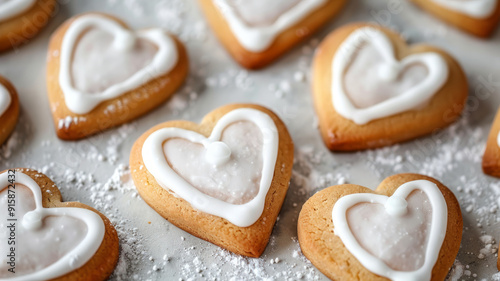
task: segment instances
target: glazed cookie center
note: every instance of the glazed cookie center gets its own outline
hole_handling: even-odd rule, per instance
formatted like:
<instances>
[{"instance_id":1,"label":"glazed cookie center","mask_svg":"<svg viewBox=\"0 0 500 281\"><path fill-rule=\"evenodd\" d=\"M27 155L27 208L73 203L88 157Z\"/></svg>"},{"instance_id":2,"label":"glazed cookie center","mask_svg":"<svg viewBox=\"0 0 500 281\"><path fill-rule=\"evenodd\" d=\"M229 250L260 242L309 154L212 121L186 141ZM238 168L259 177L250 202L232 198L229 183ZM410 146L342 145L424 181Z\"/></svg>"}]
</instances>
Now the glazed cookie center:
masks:
<instances>
[{"instance_id":1,"label":"glazed cookie center","mask_svg":"<svg viewBox=\"0 0 500 281\"><path fill-rule=\"evenodd\" d=\"M30 222L28 224L36 225L36 212L29 213L36 209L33 193L28 187L20 184L16 184L16 203L15 212L17 219L15 234L16 244L16 276L20 276L39 271L49 266L59 260L73 249L82 241L87 234L88 228L81 220L68 216L50 216L41 220L41 225L30 229L26 228L23 222L25 214L28 214L27 218ZM7 241L10 236L11 231L9 227L7 207L7 189L4 189L0 194L0 205L6 209L0 212L0 227L2 230L0 239ZM4 255L1 257L0 272L0 277L12 277L12 273L7 270L10 266L7 263L10 258ZM3 253L10 253L8 242L0 244L0 251Z\"/></svg>"},{"instance_id":2,"label":"glazed cookie center","mask_svg":"<svg viewBox=\"0 0 500 281\"><path fill-rule=\"evenodd\" d=\"M259 26L268 26L273 24L281 15L285 13L292 8L298 3L303 0L276 0L272 1L262 0L255 0L251 1L243 0L227 0L229 4L233 7L238 15L244 21L250 26L258 27Z\"/></svg>"},{"instance_id":3,"label":"glazed cookie center","mask_svg":"<svg viewBox=\"0 0 500 281\"><path fill-rule=\"evenodd\" d=\"M398 62L394 62L385 60L377 49L371 43L364 43L355 54L352 61L345 71L344 80L345 90L348 97L356 108L362 109L370 107L397 96L422 82L428 75L428 69L423 64L417 63L405 66Z\"/></svg>"},{"instance_id":4,"label":"glazed cookie center","mask_svg":"<svg viewBox=\"0 0 500 281\"><path fill-rule=\"evenodd\" d=\"M424 266L427 245L428 245L432 219L432 206L427 195L422 190L414 190L406 199L406 205L400 198L396 198L390 203L391 209L396 207L406 212L388 212L388 207L381 204L365 203L360 203L348 209L347 216L347 222L355 238L361 246L371 254L379 258L388 266L394 270L399 271L414 271Z\"/></svg>"},{"instance_id":5,"label":"glazed cookie center","mask_svg":"<svg viewBox=\"0 0 500 281\"><path fill-rule=\"evenodd\" d=\"M157 46L152 43L142 39L137 38L133 33L124 33L128 36L114 36L108 32L95 28L91 28L84 33L78 41L74 51L71 66L71 77L74 88L82 92L94 94L102 92L112 86L125 81L129 78L152 62L158 50Z\"/></svg>"},{"instance_id":6,"label":"glazed cookie center","mask_svg":"<svg viewBox=\"0 0 500 281\"><path fill-rule=\"evenodd\" d=\"M250 201L258 194L263 168L263 137L261 131L254 123L246 121L238 121L224 128L220 142L213 142L206 147L180 138L173 138L164 143L164 152L168 162L173 170L200 191L210 196L232 204L244 204Z\"/></svg>"}]
</instances>

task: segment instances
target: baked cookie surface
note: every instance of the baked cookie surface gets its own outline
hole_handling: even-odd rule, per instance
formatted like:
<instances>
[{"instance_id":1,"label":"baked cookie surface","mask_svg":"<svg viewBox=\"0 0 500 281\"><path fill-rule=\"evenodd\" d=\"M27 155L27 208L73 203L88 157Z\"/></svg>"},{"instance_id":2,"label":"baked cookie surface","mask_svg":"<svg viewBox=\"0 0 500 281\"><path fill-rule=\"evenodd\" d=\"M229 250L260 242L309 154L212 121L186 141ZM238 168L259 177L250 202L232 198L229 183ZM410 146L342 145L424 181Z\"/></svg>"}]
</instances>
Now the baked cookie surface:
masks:
<instances>
[{"instance_id":1,"label":"baked cookie surface","mask_svg":"<svg viewBox=\"0 0 500 281\"><path fill-rule=\"evenodd\" d=\"M500 111L497 111L495 118L490 131L486 145L486 149L485 149L482 161L482 168L484 173L496 177L500 177Z\"/></svg>"},{"instance_id":2,"label":"baked cookie surface","mask_svg":"<svg viewBox=\"0 0 500 281\"><path fill-rule=\"evenodd\" d=\"M215 34L235 60L244 67L250 69L257 69L265 67L284 53L314 33L326 23L337 15L346 2L345 0L332 1L324 0L280 0L268 2L264 0L250 1L228 0L198 0Z\"/></svg>"},{"instance_id":3,"label":"baked cookie surface","mask_svg":"<svg viewBox=\"0 0 500 281\"><path fill-rule=\"evenodd\" d=\"M0 52L5 51L20 45L26 43L39 33L42 28L47 24L54 11L56 4L56 0L11 0L9 1L2 1L0 4Z\"/></svg>"},{"instance_id":4,"label":"baked cookie surface","mask_svg":"<svg viewBox=\"0 0 500 281\"><path fill-rule=\"evenodd\" d=\"M0 246L4 253L16 252L14 257L6 256L2 257L2 261L0 277L9 280L106 280L111 275L118 261L118 237L115 229L106 217L94 209L78 202L62 202L60 192L53 182L44 175L36 171L27 169L6 170L0 173L0 185L1 183L0 200L3 209L0 214L3 218L2 237L15 237L15 242Z\"/></svg>"},{"instance_id":5,"label":"baked cookie surface","mask_svg":"<svg viewBox=\"0 0 500 281\"><path fill-rule=\"evenodd\" d=\"M76 16L66 21L52 36L49 46L47 68L47 87L54 123L58 137L67 140L80 139L130 121L150 111L163 103L181 86L188 73L188 60L186 51L182 43L159 28L132 31L121 21L113 16L95 13L89 13Z\"/></svg>"},{"instance_id":6,"label":"baked cookie surface","mask_svg":"<svg viewBox=\"0 0 500 281\"><path fill-rule=\"evenodd\" d=\"M313 66L313 96L321 133L327 148L336 151L349 151L381 147L416 138L431 133L448 125L457 119L464 107L468 92L466 77L460 66L452 57L442 50L426 45L417 45L409 47L399 35L388 29L364 23L356 23L344 26L331 33L320 45L315 55Z\"/></svg>"},{"instance_id":7,"label":"baked cookie surface","mask_svg":"<svg viewBox=\"0 0 500 281\"><path fill-rule=\"evenodd\" d=\"M489 37L497 27L500 19L500 3L496 0L455 1L451 0L411 0L417 5L439 18L459 28L476 36L483 37Z\"/></svg>"},{"instance_id":8,"label":"baked cookie surface","mask_svg":"<svg viewBox=\"0 0 500 281\"><path fill-rule=\"evenodd\" d=\"M8 80L1 76L0 77L0 137L0 145L4 143L8 138L11 134L15 128L18 120L19 112L19 99L16 91L14 87Z\"/></svg>"},{"instance_id":9,"label":"baked cookie surface","mask_svg":"<svg viewBox=\"0 0 500 281\"><path fill-rule=\"evenodd\" d=\"M385 179L375 191L358 185L346 184L327 188L317 193L305 203L300 213L298 223L298 238L303 253L320 271L333 280L444 280L454 261L460 247L463 223L459 204L452 192L435 179L417 174L398 174Z\"/></svg>"},{"instance_id":10,"label":"baked cookie surface","mask_svg":"<svg viewBox=\"0 0 500 281\"><path fill-rule=\"evenodd\" d=\"M193 235L217 245L235 253L251 257L259 257L265 249L285 197L290 180L293 161L293 144L285 126L275 114L262 106L244 104L222 106L206 115L201 124L197 124L185 121L171 121L155 126L140 137L133 146L130 158L130 168L134 182L142 198L157 212L173 224Z\"/></svg>"}]
</instances>

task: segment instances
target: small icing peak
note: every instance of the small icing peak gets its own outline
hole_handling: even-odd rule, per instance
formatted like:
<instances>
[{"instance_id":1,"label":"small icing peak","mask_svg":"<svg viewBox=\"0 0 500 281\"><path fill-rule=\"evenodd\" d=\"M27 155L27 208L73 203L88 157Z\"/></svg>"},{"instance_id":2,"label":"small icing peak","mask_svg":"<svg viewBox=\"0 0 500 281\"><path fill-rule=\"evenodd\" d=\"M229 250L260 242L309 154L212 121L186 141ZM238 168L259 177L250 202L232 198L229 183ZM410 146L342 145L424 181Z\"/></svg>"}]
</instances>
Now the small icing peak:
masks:
<instances>
[{"instance_id":1,"label":"small icing peak","mask_svg":"<svg viewBox=\"0 0 500 281\"><path fill-rule=\"evenodd\" d=\"M500 132L497 136L497 144L500 148Z\"/></svg>"},{"instance_id":2,"label":"small icing peak","mask_svg":"<svg viewBox=\"0 0 500 281\"><path fill-rule=\"evenodd\" d=\"M123 31L116 34L115 38L113 42L113 47L121 51L128 51L133 49L136 44L137 38L132 32Z\"/></svg>"},{"instance_id":3,"label":"small icing peak","mask_svg":"<svg viewBox=\"0 0 500 281\"><path fill-rule=\"evenodd\" d=\"M210 163L216 166L217 166L221 165L225 163L230 159L231 155L231 149L224 142L218 141L216 141L209 144L206 149L206 160Z\"/></svg>"},{"instance_id":4,"label":"small icing peak","mask_svg":"<svg viewBox=\"0 0 500 281\"><path fill-rule=\"evenodd\" d=\"M395 195L391 196L391 198L390 196L384 204L386 212L392 216L398 216L400 217L406 215L408 203L407 202L403 197Z\"/></svg>"},{"instance_id":5,"label":"small icing peak","mask_svg":"<svg viewBox=\"0 0 500 281\"><path fill-rule=\"evenodd\" d=\"M36 230L41 228L42 226L42 216L39 211L34 210L25 214L23 217L22 222L23 227L24 227L29 230Z\"/></svg>"},{"instance_id":6,"label":"small icing peak","mask_svg":"<svg viewBox=\"0 0 500 281\"><path fill-rule=\"evenodd\" d=\"M396 62L387 62L389 63L381 64L378 68L378 75L381 80L389 82L392 82L396 80L399 74L401 64L400 64Z\"/></svg>"}]
</instances>

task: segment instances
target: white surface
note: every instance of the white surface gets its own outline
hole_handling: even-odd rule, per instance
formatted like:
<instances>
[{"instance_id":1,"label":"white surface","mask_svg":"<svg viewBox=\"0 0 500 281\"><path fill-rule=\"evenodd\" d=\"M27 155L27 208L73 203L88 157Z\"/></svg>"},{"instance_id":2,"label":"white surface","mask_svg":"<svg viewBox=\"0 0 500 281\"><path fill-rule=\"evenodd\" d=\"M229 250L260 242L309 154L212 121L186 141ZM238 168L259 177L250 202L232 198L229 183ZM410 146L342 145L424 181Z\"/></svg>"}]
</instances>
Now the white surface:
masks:
<instances>
[{"instance_id":1,"label":"white surface","mask_svg":"<svg viewBox=\"0 0 500 281\"><path fill-rule=\"evenodd\" d=\"M260 279L271 277L278 279L326 279L300 255L296 235L296 221L302 204L315 192L330 185L346 182L375 187L384 177L401 172L418 172L436 177L452 189L460 201L464 217L464 233L462 247L452 274L460 280L492 280L492 274L497 273L495 254L489 254L492 240L500 237L499 180L483 175L480 163L488 132L500 99L500 34L498 30L490 40L477 39L448 26L405 1L366 0L350 1L340 15L308 42L287 53L284 58L262 71L248 72L236 65L215 39L194 0L147 1L130 0L126 1L74 1L65 1L46 29L31 42L15 51L0 54L0 73L10 79L18 89L22 107L20 121L12 138L0 150L0 169L23 166L36 168L47 173L59 187L65 200L78 200L100 210L114 222L119 232L122 252L118 267L112 280L173 280L205 277L209 279ZM127 164L130 148L137 137L154 125L167 120L184 119L199 122L206 113L217 107L232 102L252 102L266 105L278 113L287 125L296 145L296 162L291 186L268 247L260 259L249 259L230 254L171 225L138 198L134 188L120 182L129 178L121 164ZM469 76L471 96L463 118L446 130L412 142L377 150L354 153L330 153L324 146L317 130L311 99L309 69L314 46L330 31L343 24L361 20L376 22L397 28L413 42L425 41L444 48L457 57ZM120 16L135 28L161 26L173 31L187 44L192 70L186 85L164 105L129 125L77 142L64 142L56 138L51 119L45 84L45 59L49 35L66 19L77 13L95 10L109 12Z\"/></svg>"}]
</instances>

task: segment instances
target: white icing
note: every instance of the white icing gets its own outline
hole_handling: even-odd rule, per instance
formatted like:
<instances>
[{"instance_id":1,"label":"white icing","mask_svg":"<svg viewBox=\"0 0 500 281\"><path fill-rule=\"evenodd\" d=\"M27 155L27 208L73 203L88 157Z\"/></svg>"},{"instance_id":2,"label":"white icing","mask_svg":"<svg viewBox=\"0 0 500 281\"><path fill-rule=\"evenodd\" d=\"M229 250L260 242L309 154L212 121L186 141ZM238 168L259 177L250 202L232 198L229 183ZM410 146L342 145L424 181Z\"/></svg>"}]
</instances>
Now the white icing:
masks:
<instances>
[{"instance_id":1,"label":"white icing","mask_svg":"<svg viewBox=\"0 0 500 281\"><path fill-rule=\"evenodd\" d=\"M483 19L488 17L492 15L496 9L498 0L431 0L444 7L449 9L466 15L474 18Z\"/></svg>"},{"instance_id":2,"label":"white icing","mask_svg":"<svg viewBox=\"0 0 500 281\"><path fill-rule=\"evenodd\" d=\"M278 0L274 1L258 0L249 1L237 0L212 0L227 22L232 32L242 46L248 51L257 53L266 50L280 33L289 28L326 3L329 0Z\"/></svg>"},{"instance_id":3,"label":"white icing","mask_svg":"<svg viewBox=\"0 0 500 281\"><path fill-rule=\"evenodd\" d=\"M223 142L221 141L217 141L209 144L207 148L206 147L206 152L205 157L207 162L216 166L219 166L228 162L231 156L231 151L230 147ZM166 155L168 155L168 153L166 150Z\"/></svg>"},{"instance_id":4,"label":"white icing","mask_svg":"<svg viewBox=\"0 0 500 281\"><path fill-rule=\"evenodd\" d=\"M268 26L273 24L280 16L288 11L302 0L276 0L274 1L258 0L249 1L245 0L227 0L226 2L230 5L241 20L242 20L249 26L255 27L260 26Z\"/></svg>"},{"instance_id":5,"label":"white icing","mask_svg":"<svg viewBox=\"0 0 500 281\"><path fill-rule=\"evenodd\" d=\"M27 10L31 7L36 3L36 0L0 0L0 22L3 21L7 20L22 13Z\"/></svg>"},{"instance_id":6,"label":"white icing","mask_svg":"<svg viewBox=\"0 0 500 281\"><path fill-rule=\"evenodd\" d=\"M392 216L398 216L400 217L406 215L408 211L408 203L405 198L400 197L396 196L393 196L389 197L384 205L384 207L387 213Z\"/></svg>"},{"instance_id":7,"label":"white icing","mask_svg":"<svg viewBox=\"0 0 500 281\"><path fill-rule=\"evenodd\" d=\"M9 107L12 101L11 95L10 94L8 90L0 83L0 117L2 116Z\"/></svg>"},{"instance_id":8,"label":"white icing","mask_svg":"<svg viewBox=\"0 0 500 281\"><path fill-rule=\"evenodd\" d=\"M195 208L206 213L221 217L240 227L247 227L256 222L262 214L266 196L272 181L277 157L279 140L278 131L274 122L271 117L259 110L247 108L241 108L232 111L221 117L208 138L195 132L179 128L165 128L157 130L146 139L142 149L142 156L147 170L153 175L160 186L171 191L188 202ZM206 156L211 144L222 142L231 150L230 159L221 165L214 165L210 156ZM222 148L220 155L226 155L226 148Z\"/></svg>"},{"instance_id":9,"label":"white icing","mask_svg":"<svg viewBox=\"0 0 500 281\"><path fill-rule=\"evenodd\" d=\"M497 144L500 148L500 131L499 134L497 136Z\"/></svg>"},{"instance_id":10,"label":"white icing","mask_svg":"<svg viewBox=\"0 0 500 281\"><path fill-rule=\"evenodd\" d=\"M94 95L99 94L115 84L121 83L151 63L157 51L155 45L145 40L134 40L133 34L127 33L130 36L114 36L108 32L95 28L86 32L84 36L80 39L74 51L73 60L71 64L71 76L75 90Z\"/></svg>"},{"instance_id":11,"label":"white icing","mask_svg":"<svg viewBox=\"0 0 500 281\"><path fill-rule=\"evenodd\" d=\"M368 193L350 194L339 199L333 207L332 216L335 234L339 236L345 246L358 260L366 269L378 275L397 281L405 281L410 280L419 281L430 280L433 268L437 260L446 233L448 216L446 202L439 188L432 182L425 180L418 180L405 183L398 188L390 198L386 196ZM394 208L400 211L406 209L406 213L390 213ZM407 205L401 203L401 199L405 199Z\"/></svg>"},{"instance_id":12,"label":"white icing","mask_svg":"<svg viewBox=\"0 0 500 281\"><path fill-rule=\"evenodd\" d=\"M41 190L37 183L27 175L16 171L15 179L16 189L15 221L16 227L16 263L15 274L7 272L9 259L6 255L10 252L9 248L13 246L7 244L7 239L10 235L10 231L7 227L11 221L6 221L11 218L7 211L7 200L8 172L0 174L0 185L3 189L0 193L0 206L2 210L0 214L0 239L6 243L0 243L0 252L5 254L0 257L0 280L47 280L62 276L83 266L95 253L100 246L104 237L105 229L104 223L99 215L92 211L80 208L44 208L42 204L42 197Z\"/></svg>"},{"instance_id":13,"label":"white icing","mask_svg":"<svg viewBox=\"0 0 500 281\"><path fill-rule=\"evenodd\" d=\"M62 89L67 107L76 114L86 114L104 101L118 97L170 71L178 61L178 54L174 40L162 29L151 29L135 32L128 30L115 21L106 17L98 15L87 15L78 18L72 22L64 36L61 48L59 82Z\"/></svg>"},{"instance_id":14,"label":"white icing","mask_svg":"<svg viewBox=\"0 0 500 281\"><path fill-rule=\"evenodd\" d=\"M357 124L365 124L373 120L386 117L407 111L419 108L431 99L434 95L445 83L448 77L448 67L445 60L438 53L421 53L408 56L398 62L394 56L394 48L389 38L381 31L372 27L363 27L355 31L341 44L333 58L332 67L333 72L331 89L333 106L337 112L345 118L351 120Z\"/></svg>"},{"instance_id":15,"label":"white icing","mask_svg":"<svg viewBox=\"0 0 500 281\"><path fill-rule=\"evenodd\" d=\"M193 186L205 194L231 204L243 204L249 202L258 194L261 177L262 167L262 134L256 124L246 121L240 121L229 125L223 130L220 141L212 142L206 146L183 139L177 138L166 141L164 145L164 153L167 160L173 170ZM214 152L214 146L218 148Z\"/></svg>"}]
</instances>

